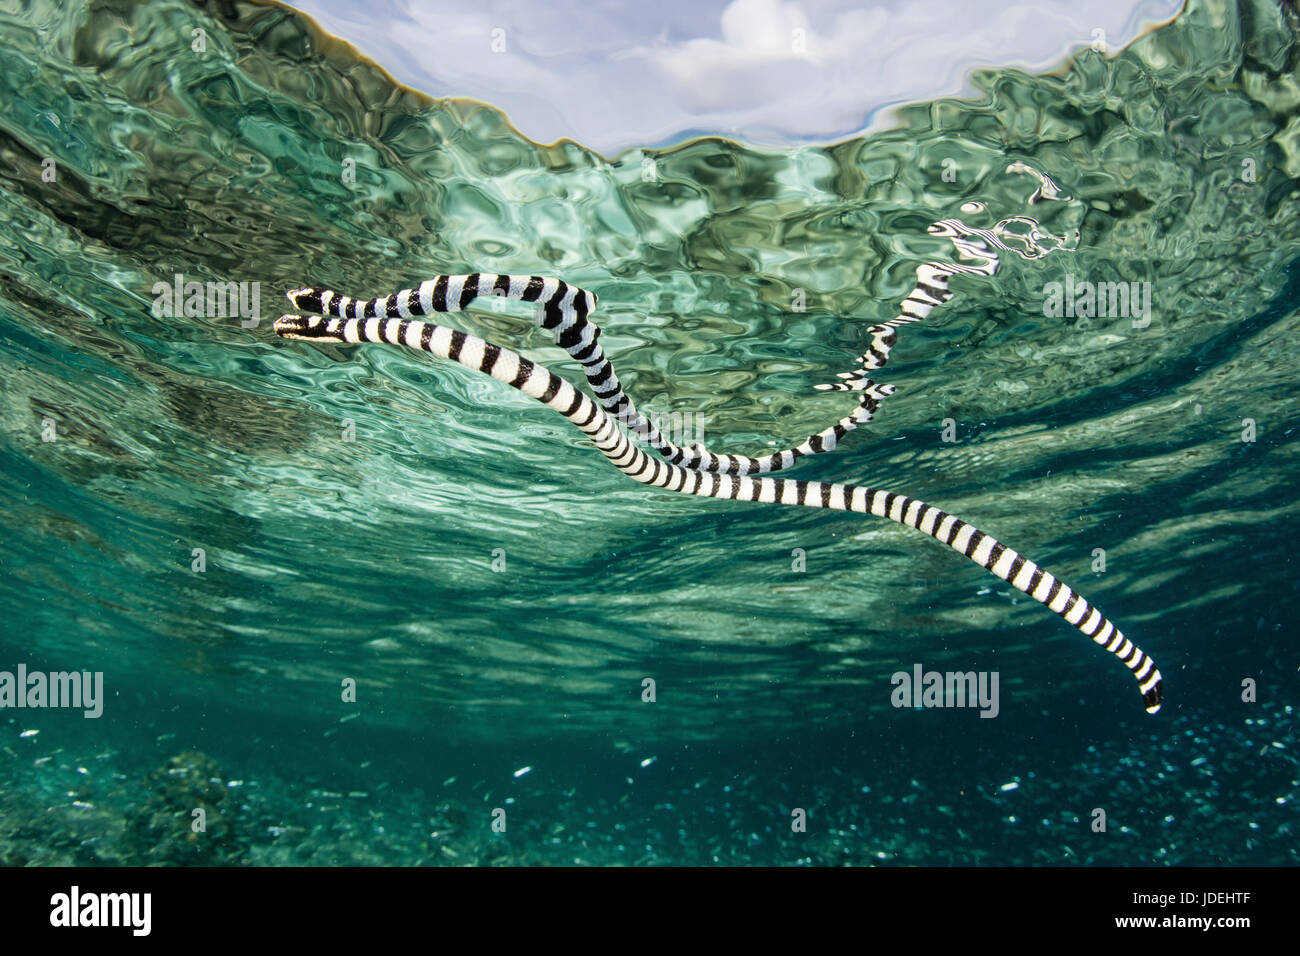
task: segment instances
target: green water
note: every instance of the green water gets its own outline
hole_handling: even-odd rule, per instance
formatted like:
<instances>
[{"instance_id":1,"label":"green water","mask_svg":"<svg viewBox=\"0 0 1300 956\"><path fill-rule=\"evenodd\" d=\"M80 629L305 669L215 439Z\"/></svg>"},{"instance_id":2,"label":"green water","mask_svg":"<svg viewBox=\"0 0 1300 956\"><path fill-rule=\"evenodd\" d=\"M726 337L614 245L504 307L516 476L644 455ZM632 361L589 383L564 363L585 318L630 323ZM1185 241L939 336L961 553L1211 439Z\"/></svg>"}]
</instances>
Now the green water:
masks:
<instances>
[{"instance_id":1,"label":"green water","mask_svg":"<svg viewBox=\"0 0 1300 956\"><path fill-rule=\"evenodd\" d=\"M1295 565L1300 116L1296 19L1283 6L1197 1L1176 20L1109 59L1085 50L1055 74L977 73L981 98L911 105L893 130L823 148L764 151L716 137L605 158L571 142L536 146L489 105L421 98L283 7L164 3L0 3L0 377L1 666L104 672L104 716L1 710L0 862L1218 862L1295 863ZM599 294L603 344L639 405L701 417L713 451L761 452L802 440L851 410L852 396L814 391L869 345L868 324L895 316L921 262L954 254L927 226L949 216L975 227L1030 214L1057 235L1079 230L1078 248L1030 261L1007 255L995 277L954 277L954 300L902 334L882 378L898 387L871 424L799 469L798 477L866 483L919 497L962 516L1071 582L1156 659L1165 676L1166 708L1149 719L1124 668L1036 603L915 531L863 517L676 496L628 482L551 411L479 375L402 350L285 343L270 331L287 289L309 284L379 296L443 272L554 274ZM1000 672L1000 715L894 709L889 675L915 665ZM1151 320L1044 315L1044 285L1067 279L1150 283ZM521 350L576 382L582 373L515 302L454 315L451 325ZM170 795L155 770L183 751L194 778L225 780L220 841L163 852L202 787ZM155 284L185 281L257 284L256 318L156 315ZM1033 182L1005 171L1015 161L1050 174L1069 200L1029 205ZM490 833L486 814L510 794L511 836ZM1089 831L1088 812L1101 803L1115 819L1109 841ZM789 807L812 807L810 833L789 834Z\"/></svg>"}]
</instances>

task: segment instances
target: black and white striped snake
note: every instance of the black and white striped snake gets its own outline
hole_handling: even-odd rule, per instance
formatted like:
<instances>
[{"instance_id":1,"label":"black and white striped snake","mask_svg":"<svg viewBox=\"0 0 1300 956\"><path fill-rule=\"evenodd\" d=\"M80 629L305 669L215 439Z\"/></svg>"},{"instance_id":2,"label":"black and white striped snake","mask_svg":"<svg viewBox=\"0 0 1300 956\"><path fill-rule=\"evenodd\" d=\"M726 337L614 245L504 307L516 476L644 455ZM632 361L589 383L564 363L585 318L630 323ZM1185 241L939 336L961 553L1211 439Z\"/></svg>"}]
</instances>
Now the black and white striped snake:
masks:
<instances>
[{"instance_id":1,"label":"black and white striped snake","mask_svg":"<svg viewBox=\"0 0 1300 956\"><path fill-rule=\"evenodd\" d=\"M482 294L538 303L537 324L554 332L555 342L583 367L588 382L604 409L673 464L719 474L762 474L787 468L800 458L833 450L846 433L871 419L881 400L894 392L894 386L875 383L868 375L886 364L900 325L921 321L937 306L952 298L947 278L954 273L992 275L997 271L999 259L991 246L1009 249L993 230L972 229L955 219L931 224L929 233L950 239L962 258L974 260L974 264L929 262L917 267L917 284L904 300L897 318L867 328L873 341L853 372L840 373L841 382L815 386L822 390L859 391L863 394L852 413L794 447L756 457L714 453L698 444L686 449L673 444L634 406L599 344L600 328L587 319L597 304L597 295L551 278L521 275L474 274L436 277L414 288L371 300L359 300L324 289L304 288L287 293L297 309L343 318L408 317L462 310Z\"/></svg>"},{"instance_id":2,"label":"black and white striped snake","mask_svg":"<svg viewBox=\"0 0 1300 956\"><path fill-rule=\"evenodd\" d=\"M967 523L915 498L859 485L749 476L786 468L801 456L831 450L845 433L869 418L892 387L874 384L865 374L883 366L896 339L896 326L923 319L933 307L951 298L946 278L954 272L993 274L998 262L988 243L1007 248L992 231L969 229L954 219L932 225L930 232L948 236L974 265L929 262L917 269L918 283L895 320L871 327L872 344L855 369L829 388L864 393L854 413L796 447L757 458L713 454L700 446L684 449L670 443L635 409L598 344L599 328L587 319L596 306L597 295L551 277L478 274L437 277L386 297L364 301L309 287L287 293L297 309L326 315L282 315L273 327L284 338L345 343L381 343L419 349L491 376L548 406L577 426L620 471L640 483L698 496L853 511L885 518L919 530L957 551L1046 606L1121 660L1137 679L1148 714L1161 707L1163 680L1153 661L1082 596L1031 561ZM538 320L582 366L600 405L554 373L508 349L462 332L412 317L461 310L478 296L490 294L540 304ZM644 438L665 460L648 456L620 427L620 422Z\"/></svg>"}]
</instances>

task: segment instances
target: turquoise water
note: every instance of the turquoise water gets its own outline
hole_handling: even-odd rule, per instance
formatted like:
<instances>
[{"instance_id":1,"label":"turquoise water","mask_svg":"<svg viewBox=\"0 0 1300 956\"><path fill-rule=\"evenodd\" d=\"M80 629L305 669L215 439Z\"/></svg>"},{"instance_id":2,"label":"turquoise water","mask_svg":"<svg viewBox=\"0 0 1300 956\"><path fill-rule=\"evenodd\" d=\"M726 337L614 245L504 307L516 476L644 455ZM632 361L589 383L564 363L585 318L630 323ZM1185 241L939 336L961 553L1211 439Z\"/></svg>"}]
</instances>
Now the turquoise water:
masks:
<instances>
[{"instance_id":1,"label":"turquoise water","mask_svg":"<svg viewBox=\"0 0 1300 956\"><path fill-rule=\"evenodd\" d=\"M1 669L103 672L103 714L1 709L0 863L1294 863L1295 737L1296 334L1300 331L1300 94L1295 16L1273 3L1200 3L1110 60L1086 50L1055 74L979 73L980 99L911 105L895 130L822 148L759 150L717 137L606 158L573 143L533 145L489 105L423 99L283 7L121 3L5 5L0 142L0 506L3 510ZM604 345L637 402L697 421L714 451L783 448L849 412L853 398L811 389L848 367L914 284L917 263L954 254L927 226L950 216L982 229L1020 215L1078 244L1037 259L1007 255L995 277L954 277L955 299L903 333L881 378L898 386L871 424L798 469L797 477L867 483L920 497L966 518L1074 584L1156 659L1165 677L1165 709L1147 718L1125 669L1039 605L915 531L856 515L681 497L628 482L553 413L479 375L398 349L290 344L270 331L285 290L308 284L379 296L439 273L486 271L557 275L598 293ZM891 674L924 668L999 673L1000 713L893 707ZM1048 283L1149 282L1151 321L1044 314ZM450 325L517 348L576 382L582 373L515 302L454 315ZM157 300L176 278L245 285L251 317L165 313ZM1034 182L1005 170L1018 161L1052 176L1066 199L1029 204ZM205 834L189 830L195 806L210 811ZM791 810L807 810L807 832L791 832Z\"/></svg>"}]
</instances>

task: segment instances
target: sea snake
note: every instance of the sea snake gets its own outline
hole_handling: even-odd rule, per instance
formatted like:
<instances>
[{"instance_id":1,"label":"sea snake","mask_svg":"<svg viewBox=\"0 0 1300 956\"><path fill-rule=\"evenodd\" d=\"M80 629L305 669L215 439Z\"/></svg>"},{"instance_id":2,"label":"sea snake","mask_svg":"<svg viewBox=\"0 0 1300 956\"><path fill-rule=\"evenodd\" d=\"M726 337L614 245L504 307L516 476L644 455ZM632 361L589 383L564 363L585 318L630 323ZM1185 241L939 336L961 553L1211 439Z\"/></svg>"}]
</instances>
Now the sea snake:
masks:
<instances>
[{"instance_id":1,"label":"sea snake","mask_svg":"<svg viewBox=\"0 0 1300 956\"><path fill-rule=\"evenodd\" d=\"M1104 615L1079 594L1028 559L953 515L908 496L858 485L728 474L680 465L650 457L623 432L614 416L554 373L508 349L448 327L409 318L413 301L426 313L469 301L478 292L477 277L443 277L422 284L417 290L365 303L340 302L337 316L283 315L273 323L276 333L284 338L349 343L372 342L417 348L492 377L545 404L577 426L618 469L637 482L697 496L846 510L883 517L919 530L959 552L1044 605L1120 659L1137 679L1148 714L1158 712L1162 700L1161 676L1152 659L1130 641ZM496 277L507 280L507 291L552 290L549 305L562 286L558 280L535 277ZM332 304L328 295L314 299L312 290L298 290L288 296L300 307ZM587 313L595 303L595 295L567 286L560 301L582 301ZM588 346L594 344L598 331L587 322ZM476 281L468 298L466 288L472 278ZM517 288L514 279L529 279Z\"/></svg>"},{"instance_id":2,"label":"sea snake","mask_svg":"<svg viewBox=\"0 0 1300 956\"><path fill-rule=\"evenodd\" d=\"M871 419L881 400L894 392L893 385L875 383L867 374L883 367L897 338L896 327L924 319L934 308L952 298L947 278L954 273L993 275L1000 261L992 246L1024 254L1006 245L994 230L972 229L951 218L931 225L928 232L951 240L962 258L974 260L974 264L927 262L917 268L917 284L901 304L899 317L867 328L873 341L853 372L840 373L841 383L814 386L819 389L862 392L860 402L849 415L794 447L756 457L713 453L699 443L685 449L669 441L637 408L621 386L615 370L599 345L600 328L587 318L596 310L597 295L550 277L480 273L437 276L416 287L369 300L355 299L328 289L302 288L287 293L297 309L342 318L405 318L460 311L480 296L489 295L539 304L536 317L539 325L554 332L555 342L582 366L589 384L604 409L673 464L719 474L762 474L790 467L799 458L834 450L845 434Z\"/></svg>"}]
</instances>

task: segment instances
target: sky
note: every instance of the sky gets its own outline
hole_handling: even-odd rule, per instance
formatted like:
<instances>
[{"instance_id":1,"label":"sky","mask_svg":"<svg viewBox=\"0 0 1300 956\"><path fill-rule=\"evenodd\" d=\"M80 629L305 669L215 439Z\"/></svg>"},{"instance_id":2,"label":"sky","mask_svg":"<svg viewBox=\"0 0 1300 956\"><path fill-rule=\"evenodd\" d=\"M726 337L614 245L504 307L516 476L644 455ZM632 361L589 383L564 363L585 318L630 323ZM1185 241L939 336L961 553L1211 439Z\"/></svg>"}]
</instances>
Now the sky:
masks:
<instances>
[{"instance_id":1,"label":"sky","mask_svg":"<svg viewBox=\"0 0 1300 956\"><path fill-rule=\"evenodd\" d=\"M826 144L891 124L891 106L943 96L975 94L967 79L973 68L1018 66L1038 73L1059 67L1073 51L1096 45L1111 55L1146 30L1177 15L1180 0L677 0L291 0L327 31L348 41L406 85L436 97L467 97L497 105L524 135L542 144L568 137L611 158L629 148L664 146L698 135L719 134L757 145Z\"/></svg>"}]
</instances>

